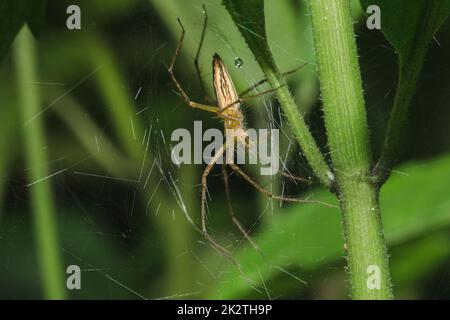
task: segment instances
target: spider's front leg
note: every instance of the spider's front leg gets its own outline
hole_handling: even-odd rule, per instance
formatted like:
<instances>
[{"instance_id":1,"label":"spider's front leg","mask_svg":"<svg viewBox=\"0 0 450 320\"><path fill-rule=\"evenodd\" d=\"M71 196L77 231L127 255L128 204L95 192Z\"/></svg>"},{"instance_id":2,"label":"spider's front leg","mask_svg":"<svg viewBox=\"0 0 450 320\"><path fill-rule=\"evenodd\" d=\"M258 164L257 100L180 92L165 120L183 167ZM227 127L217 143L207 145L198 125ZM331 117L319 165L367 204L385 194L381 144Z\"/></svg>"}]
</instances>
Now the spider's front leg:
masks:
<instances>
[{"instance_id":1,"label":"spider's front leg","mask_svg":"<svg viewBox=\"0 0 450 320\"><path fill-rule=\"evenodd\" d=\"M188 106L210 112L218 113L218 106L212 106L191 101L187 94L177 79L173 70L174 70L175 63L181 49L181 48L185 33L184 27L180 19L177 19L181 29L181 35L175 52L168 70L170 77L176 88L178 92L181 96Z\"/></svg>"},{"instance_id":2,"label":"spider's front leg","mask_svg":"<svg viewBox=\"0 0 450 320\"><path fill-rule=\"evenodd\" d=\"M168 70L169 75L177 90L179 94L183 99L188 106L197 109L199 109L217 114L219 117L227 119L236 120L236 119L229 115L223 114L221 110L217 106L204 104L195 102L191 100L179 82L174 72L174 67L181 48L185 33L185 30L182 24L180 19L177 19L181 29L181 35L175 52ZM199 78L201 79L200 73L198 73ZM198 59L198 57L195 58Z\"/></svg>"}]
</instances>

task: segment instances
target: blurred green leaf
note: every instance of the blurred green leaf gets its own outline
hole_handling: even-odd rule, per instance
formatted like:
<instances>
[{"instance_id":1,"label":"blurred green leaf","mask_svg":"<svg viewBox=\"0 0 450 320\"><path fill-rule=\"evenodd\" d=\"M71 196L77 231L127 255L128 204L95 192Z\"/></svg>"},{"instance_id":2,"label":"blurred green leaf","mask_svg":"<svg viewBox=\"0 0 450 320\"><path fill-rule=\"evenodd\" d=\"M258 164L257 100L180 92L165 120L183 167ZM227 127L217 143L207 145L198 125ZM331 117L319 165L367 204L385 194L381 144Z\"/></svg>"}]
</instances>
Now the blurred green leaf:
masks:
<instances>
[{"instance_id":1,"label":"blurred green leaf","mask_svg":"<svg viewBox=\"0 0 450 320\"><path fill-rule=\"evenodd\" d=\"M393 1L379 0L375 1L361 0L364 8L370 5L377 5L381 12L381 29L384 35L394 48L398 58L399 65L397 89L387 126L384 142L380 157L375 166L374 175L379 183L383 183L388 175L386 169L392 168L403 153L408 141L406 136L409 114L417 89L417 85L430 44L435 34L450 12L450 0L404 1L406 0Z\"/></svg>"},{"instance_id":2,"label":"blurred green leaf","mask_svg":"<svg viewBox=\"0 0 450 320\"><path fill-rule=\"evenodd\" d=\"M28 189L31 197L32 210L34 217L35 232L37 243L37 250L40 255L40 269L46 298L51 299L63 299L65 295L61 261L58 250L57 225L55 221L55 209L52 189L49 180L37 181L49 175L49 168L46 151L42 148L46 143L44 123L42 117L32 118L39 113L41 105L40 89L30 86L30 82L36 82L39 78L37 69L35 45L29 28L25 26L19 34L14 46L14 54L17 78L18 106L20 113L20 121L24 123L32 119L30 123L21 126L26 165L30 168L27 174L30 183L27 187L34 186ZM38 184L34 185L35 180Z\"/></svg>"},{"instance_id":3,"label":"blurred green leaf","mask_svg":"<svg viewBox=\"0 0 450 320\"><path fill-rule=\"evenodd\" d=\"M420 1L398 0L394 1L388 0L361 0L361 4L365 9L371 5L376 5L380 7L381 13L381 30L387 39L405 62L408 55L410 55L418 40L419 34L423 32L424 27L432 22L435 33L445 20L450 12L450 0L434 0ZM436 17L430 16L431 4L435 4L440 1L440 6ZM431 38L426 41L431 41Z\"/></svg>"},{"instance_id":4,"label":"blurred green leaf","mask_svg":"<svg viewBox=\"0 0 450 320\"><path fill-rule=\"evenodd\" d=\"M58 249L64 261L64 270L70 265L78 265L82 271L82 290L68 290L67 295L72 299L107 299L113 297L117 299L141 299L140 295L146 295L147 283L143 280L149 272L157 272L162 255L158 249L159 243L154 234L148 235L138 248L130 245L125 245L120 231L110 225L99 217L98 209L93 210L80 203L76 207L70 201L68 207L62 205L58 211L58 225L60 225L60 244ZM36 271L32 268L39 262L39 252L32 246L33 240L33 234L32 221L24 210L12 210L0 227L0 250L5 257L0 264L0 296L4 299L42 299L40 277L36 277ZM144 250L153 254L138 254ZM158 292L151 292L156 297Z\"/></svg>"},{"instance_id":5,"label":"blurred green leaf","mask_svg":"<svg viewBox=\"0 0 450 320\"><path fill-rule=\"evenodd\" d=\"M18 32L24 23L27 23L34 36L39 36L42 27L45 8L45 0L35 0L31 1L23 0L3 0L0 4L0 61L2 61L15 37Z\"/></svg>"},{"instance_id":6,"label":"blurred green leaf","mask_svg":"<svg viewBox=\"0 0 450 320\"><path fill-rule=\"evenodd\" d=\"M54 110L67 127L76 137L86 150L88 150L95 160L101 165L104 170L110 171L119 176L125 176L131 172L135 174L138 169L135 163L129 160L119 151L108 137L77 102L73 97L66 97L64 108L54 108ZM98 147L93 136L97 139L101 139L101 153L100 150L100 144ZM114 161L117 165L113 166L110 164ZM53 93L56 90L47 90Z\"/></svg>"},{"instance_id":7,"label":"blurred green leaf","mask_svg":"<svg viewBox=\"0 0 450 320\"><path fill-rule=\"evenodd\" d=\"M439 264L449 256L450 250L450 239L447 230L443 232L437 232L414 241L411 241L403 245L396 247L396 250L392 252L391 267L391 272L393 280L396 286L410 286L423 279L428 274L434 271Z\"/></svg>"},{"instance_id":8,"label":"blurred green leaf","mask_svg":"<svg viewBox=\"0 0 450 320\"><path fill-rule=\"evenodd\" d=\"M276 214L273 223L264 227L255 239L264 254L265 259L249 245L245 245L235 253L236 257L242 266L245 278L234 268L230 268L229 273L224 274L218 281L214 290L210 292L209 298L236 298L245 297L256 292L254 284L250 285L249 279L261 283L263 278L266 284L287 271L295 276L304 280L312 272L338 259L343 253L343 242L339 210L317 205L301 205L289 206ZM436 160L409 164L402 167L394 174L381 191L381 209L386 239L390 246L405 243L422 235L450 226L450 199L448 192L450 185L450 155ZM331 202L334 197L323 191L317 191L314 199ZM262 288L257 288L263 296L266 291ZM296 278L290 280L298 286Z\"/></svg>"},{"instance_id":9,"label":"blurred green leaf","mask_svg":"<svg viewBox=\"0 0 450 320\"><path fill-rule=\"evenodd\" d=\"M118 136L124 148L128 154L136 159L141 159L143 152L142 147L132 141L137 137L141 137L144 131L141 122L134 116L137 110L129 90L125 86L125 82L117 64L113 54L103 42L101 38L94 35L87 38L89 54L94 70L92 73L97 83L103 99L105 100L105 104L108 108Z\"/></svg>"}]
</instances>

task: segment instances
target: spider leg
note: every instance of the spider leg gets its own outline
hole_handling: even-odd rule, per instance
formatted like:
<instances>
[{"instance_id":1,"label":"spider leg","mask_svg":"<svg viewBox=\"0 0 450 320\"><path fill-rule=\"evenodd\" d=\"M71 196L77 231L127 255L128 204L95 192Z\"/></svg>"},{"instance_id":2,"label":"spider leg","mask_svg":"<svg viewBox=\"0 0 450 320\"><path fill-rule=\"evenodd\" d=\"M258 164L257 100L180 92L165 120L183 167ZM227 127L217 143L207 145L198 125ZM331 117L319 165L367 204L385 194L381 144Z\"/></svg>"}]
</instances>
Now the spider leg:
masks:
<instances>
[{"instance_id":1,"label":"spider leg","mask_svg":"<svg viewBox=\"0 0 450 320\"><path fill-rule=\"evenodd\" d=\"M201 74L199 63L200 54L202 49L205 37L208 19L208 15L207 12L206 7L203 3L202 8L203 8L204 20L199 45L195 56L194 63L198 79L199 80L202 92L203 93L205 98L208 103L212 103L212 99L207 95L206 90L205 83Z\"/></svg>"},{"instance_id":2,"label":"spider leg","mask_svg":"<svg viewBox=\"0 0 450 320\"><path fill-rule=\"evenodd\" d=\"M283 176L294 181L296 181L304 183L309 185L313 183L314 182L310 179L302 177L294 176L290 174L283 171L281 174Z\"/></svg>"},{"instance_id":3,"label":"spider leg","mask_svg":"<svg viewBox=\"0 0 450 320\"><path fill-rule=\"evenodd\" d=\"M175 85L176 89L188 106L206 111L217 113L218 107L198 103L191 101L187 94L178 81L173 71L175 64L177 58L181 49L181 48L185 33L185 30L182 23L180 19L177 19L181 29L181 35L175 52L170 65L168 69L168 72L170 76L172 81Z\"/></svg>"},{"instance_id":4,"label":"spider leg","mask_svg":"<svg viewBox=\"0 0 450 320\"><path fill-rule=\"evenodd\" d=\"M235 265L241 270L240 265L233 257L230 251L223 246L216 242L212 236L208 233L207 228L206 205L207 177L215 164L218 160L224 153L226 149L226 145L223 145L216 153L210 161L204 170L202 175L201 184L201 231L204 237L212 246L215 249L220 253L224 255L227 259Z\"/></svg>"},{"instance_id":5,"label":"spider leg","mask_svg":"<svg viewBox=\"0 0 450 320\"><path fill-rule=\"evenodd\" d=\"M245 95L259 86L267 82L268 81L267 78L265 78L261 80L247 89L240 93L239 96L245 96ZM290 70L281 74L284 76L289 75L294 73L301 69L309 63L306 62L299 66L294 69Z\"/></svg>"},{"instance_id":6,"label":"spider leg","mask_svg":"<svg viewBox=\"0 0 450 320\"><path fill-rule=\"evenodd\" d=\"M229 186L228 175L225 164L222 164L221 168L224 181L225 192L228 209L230 215L233 222L237 228L241 233L254 248L254 249L262 254L262 252L258 245L256 243L251 237L242 224L236 216L232 207L231 200L231 198Z\"/></svg>"},{"instance_id":7,"label":"spider leg","mask_svg":"<svg viewBox=\"0 0 450 320\"><path fill-rule=\"evenodd\" d=\"M276 195L266 189L259 184L252 178L241 169L240 167L233 163L229 163L230 167L235 171L251 185L256 189L270 198L288 202L312 203L321 204L330 207L337 208L337 206L322 201L316 200L303 199L299 198L284 196Z\"/></svg>"},{"instance_id":8,"label":"spider leg","mask_svg":"<svg viewBox=\"0 0 450 320\"><path fill-rule=\"evenodd\" d=\"M299 182L304 183L308 185L310 185L314 182L312 180L307 178L295 176L289 173L283 172L282 170L281 175L295 182ZM249 140L250 141L243 140L239 141L244 144L245 147L248 152L255 152L254 148L252 148L251 144L253 144L256 142Z\"/></svg>"},{"instance_id":9,"label":"spider leg","mask_svg":"<svg viewBox=\"0 0 450 320\"><path fill-rule=\"evenodd\" d=\"M243 98L239 98L239 99L227 105L223 108L218 111L220 113L222 113L229 108L230 108L239 103L240 103L256 98L267 94L272 93L276 91L280 88L284 86L284 84L276 88L267 90L256 94L254 95L248 96Z\"/></svg>"},{"instance_id":10,"label":"spider leg","mask_svg":"<svg viewBox=\"0 0 450 320\"><path fill-rule=\"evenodd\" d=\"M184 39L185 31L180 19L177 19L181 29L181 35L175 52L170 65L168 69L168 72L178 92L188 106L194 108L218 114L220 117L235 120L233 117L226 115L222 114L217 106L203 104L191 101L189 97L177 79L173 70L175 65L175 63L181 49L182 43ZM199 54L202 44L204 35L202 35L202 39L197 54ZM207 17L206 14L206 9L205 12L205 17ZM197 74L201 77L200 73ZM195 64L198 65L198 62ZM205 25L206 27L206 20Z\"/></svg>"}]
</instances>

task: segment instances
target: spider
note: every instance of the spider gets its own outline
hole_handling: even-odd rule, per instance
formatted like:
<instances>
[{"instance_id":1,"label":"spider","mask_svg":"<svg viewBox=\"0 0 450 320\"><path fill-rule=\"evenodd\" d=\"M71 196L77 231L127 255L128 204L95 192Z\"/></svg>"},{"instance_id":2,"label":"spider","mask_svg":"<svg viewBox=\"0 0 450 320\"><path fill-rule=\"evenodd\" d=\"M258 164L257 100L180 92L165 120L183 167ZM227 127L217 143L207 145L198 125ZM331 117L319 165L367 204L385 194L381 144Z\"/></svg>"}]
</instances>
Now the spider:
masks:
<instances>
[{"instance_id":1,"label":"spider","mask_svg":"<svg viewBox=\"0 0 450 320\"><path fill-rule=\"evenodd\" d=\"M209 233L207 227L206 207L207 193L207 178L214 166L223 155L227 154L226 160L222 166L222 172L224 179L225 194L228 205L228 210L233 223L242 234L251 244L257 251L261 252L259 248L244 227L235 214L232 207L226 165L229 165L233 171L237 173L257 190L271 198L283 201L292 202L306 202L323 203L318 201L275 195L263 187L234 163L233 157L228 156L227 150L237 144L242 144L244 148L248 148L250 142L247 142L248 136L246 128L244 124L244 115L241 109L242 102L279 90L278 88L272 89L250 96L242 97L260 85L266 82L266 79L260 81L239 95L236 90L234 84L226 67L219 55L217 53L213 55L212 65L213 75L213 85L215 94L217 101L216 105L198 103L191 100L177 79L173 70L182 45L185 34L185 29L179 18L177 18L181 31L181 35L170 65L168 69L168 73L178 92L188 106L216 114L224 120L224 127L226 134L226 141L210 160L203 172L201 179L201 229L199 230L207 241L218 251L225 255L234 264L239 265L234 259L230 251L215 240ZM198 62L204 38L208 18L205 6L203 6L204 22L200 41L194 62L196 70L203 92L205 92ZM296 69L285 73L284 75L292 73L300 69L303 65ZM310 182L306 179L295 177L298 180ZM227 133L233 131L233 136L229 137Z\"/></svg>"}]
</instances>

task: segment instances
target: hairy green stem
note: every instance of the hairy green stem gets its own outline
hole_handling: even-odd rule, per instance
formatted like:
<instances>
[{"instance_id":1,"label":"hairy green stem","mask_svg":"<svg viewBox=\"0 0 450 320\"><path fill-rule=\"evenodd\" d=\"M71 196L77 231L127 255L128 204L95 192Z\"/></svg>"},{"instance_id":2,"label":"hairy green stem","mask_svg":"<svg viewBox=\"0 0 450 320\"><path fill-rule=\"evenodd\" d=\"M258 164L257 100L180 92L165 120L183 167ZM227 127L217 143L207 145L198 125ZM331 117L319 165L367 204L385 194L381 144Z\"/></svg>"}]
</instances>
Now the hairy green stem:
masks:
<instances>
[{"instance_id":1,"label":"hairy green stem","mask_svg":"<svg viewBox=\"0 0 450 320\"><path fill-rule=\"evenodd\" d=\"M38 254L45 297L49 299L65 299L63 271L58 248L57 229L51 187L48 179L42 179L49 175L48 164L44 148L45 144L43 117L38 115L41 110L38 86L34 85L38 80L35 62L35 53L32 36L26 25L19 34L16 41L14 51L17 73L17 83L19 98L19 106L21 113L23 139L25 144L26 162L29 169L29 188L31 195L35 233L38 249Z\"/></svg>"},{"instance_id":2,"label":"hairy green stem","mask_svg":"<svg viewBox=\"0 0 450 320\"><path fill-rule=\"evenodd\" d=\"M407 126L409 111L418 79L422 69L429 44L437 27L439 12L440 14L444 1L439 0L427 1L427 5L418 39L414 43L414 45L406 56L399 55L399 79L394 104L392 109L382 150L381 155L373 171L376 182L380 185L386 181L392 168L396 164L404 149L405 139L405 127Z\"/></svg>"},{"instance_id":3,"label":"hairy green stem","mask_svg":"<svg viewBox=\"0 0 450 320\"><path fill-rule=\"evenodd\" d=\"M392 299L391 284L386 249L383 234L378 201L378 189L372 183L370 178L371 154L363 92L349 2L348 0L309 0L310 5L317 58L318 63L326 129L335 177L337 190L343 214L343 222L348 254L348 272L351 284L351 291L353 299Z\"/></svg>"}]
</instances>

